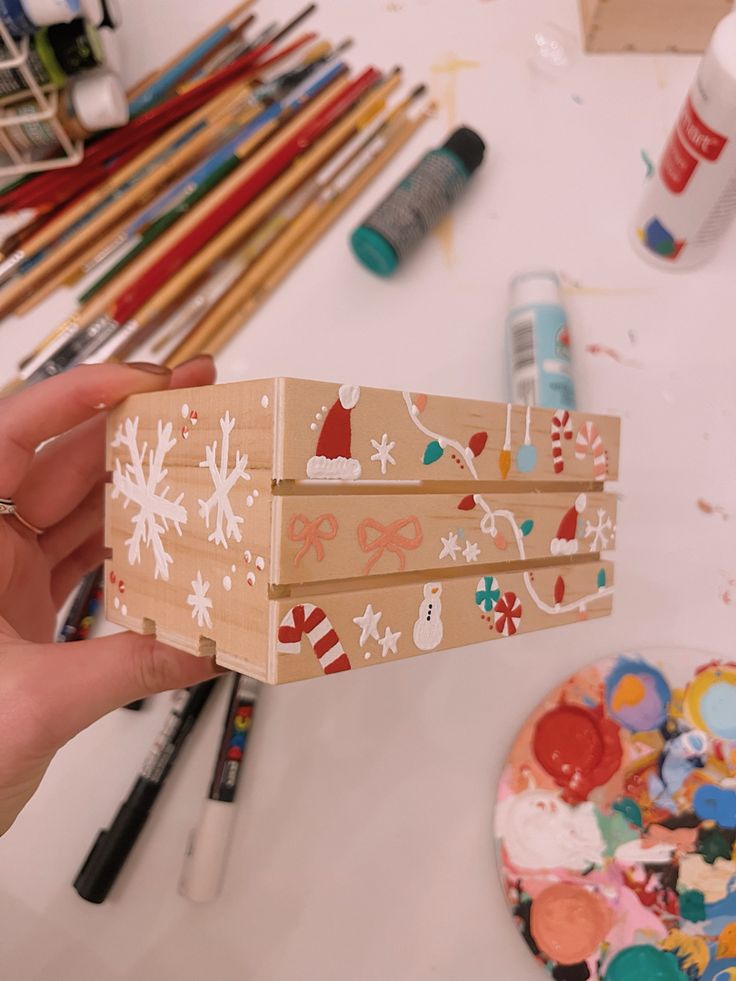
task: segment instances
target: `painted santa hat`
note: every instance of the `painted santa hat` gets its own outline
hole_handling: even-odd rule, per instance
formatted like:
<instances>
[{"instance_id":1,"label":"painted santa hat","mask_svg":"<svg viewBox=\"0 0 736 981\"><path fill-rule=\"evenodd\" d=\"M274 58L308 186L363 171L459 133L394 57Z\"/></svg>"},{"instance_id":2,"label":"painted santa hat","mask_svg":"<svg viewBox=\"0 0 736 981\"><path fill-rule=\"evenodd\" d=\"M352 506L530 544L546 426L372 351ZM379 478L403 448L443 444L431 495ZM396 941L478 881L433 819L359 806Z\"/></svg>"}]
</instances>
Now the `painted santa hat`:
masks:
<instances>
[{"instance_id":1,"label":"painted santa hat","mask_svg":"<svg viewBox=\"0 0 736 981\"><path fill-rule=\"evenodd\" d=\"M311 479L341 479L354 480L359 478L361 473L361 463L352 457L351 448L351 412L358 402L360 395L360 388L356 386L344 385L339 388L338 398L327 413L318 439L315 456L311 457L307 464L307 476Z\"/></svg>"},{"instance_id":2,"label":"painted santa hat","mask_svg":"<svg viewBox=\"0 0 736 981\"><path fill-rule=\"evenodd\" d=\"M581 493L576 499L574 504L564 515L559 525L556 537L550 542L550 550L552 555L572 555L578 552L577 529L579 515L584 511L587 505L587 499L585 494Z\"/></svg>"}]
</instances>

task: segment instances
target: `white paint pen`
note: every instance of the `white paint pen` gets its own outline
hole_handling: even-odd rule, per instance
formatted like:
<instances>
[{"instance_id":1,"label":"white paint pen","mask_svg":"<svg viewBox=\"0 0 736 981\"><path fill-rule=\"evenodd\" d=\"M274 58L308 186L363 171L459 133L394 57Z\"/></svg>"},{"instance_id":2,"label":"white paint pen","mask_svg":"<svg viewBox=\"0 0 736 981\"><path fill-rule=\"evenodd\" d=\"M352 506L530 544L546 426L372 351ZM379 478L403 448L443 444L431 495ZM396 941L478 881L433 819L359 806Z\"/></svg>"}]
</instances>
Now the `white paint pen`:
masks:
<instances>
[{"instance_id":1,"label":"white paint pen","mask_svg":"<svg viewBox=\"0 0 736 981\"><path fill-rule=\"evenodd\" d=\"M509 311L507 318L507 349L509 372L510 398L512 402L529 406L573 410L576 406L570 350L570 340L566 314L560 298L560 280L555 271L540 269L520 273L513 277L510 284Z\"/></svg>"},{"instance_id":2,"label":"white paint pen","mask_svg":"<svg viewBox=\"0 0 736 981\"><path fill-rule=\"evenodd\" d=\"M648 181L642 202L636 213L631 236L637 250L662 268L687 269L701 265L713 255L736 213L736 13L731 13L718 24L700 64L697 75L666 145L658 166Z\"/></svg>"}]
</instances>

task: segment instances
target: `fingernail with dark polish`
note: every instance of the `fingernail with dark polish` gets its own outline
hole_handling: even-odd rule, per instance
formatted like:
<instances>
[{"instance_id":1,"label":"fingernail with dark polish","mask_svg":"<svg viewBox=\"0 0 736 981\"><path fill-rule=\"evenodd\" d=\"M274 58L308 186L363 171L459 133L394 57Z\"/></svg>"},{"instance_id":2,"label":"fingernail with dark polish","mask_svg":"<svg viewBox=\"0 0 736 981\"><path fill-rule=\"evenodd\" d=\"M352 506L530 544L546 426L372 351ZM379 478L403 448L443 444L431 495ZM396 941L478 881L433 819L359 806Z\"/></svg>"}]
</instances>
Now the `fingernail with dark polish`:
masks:
<instances>
[{"instance_id":1,"label":"fingernail with dark polish","mask_svg":"<svg viewBox=\"0 0 736 981\"><path fill-rule=\"evenodd\" d=\"M176 366L178 368L188 366L196 362L207 362L214 365L214 359L211 354L202 353L184 361Z\"/></svg>"},{"instance_id":2,"label":"fingernail with dark polish","mask_svg":"<svg viewBox=\"0 0 736 981\"><path fill-rule=\"evenodd\" d=\"M148 362L129 362L126 366L135 370L148 372L148 373L160 375L167 375L171 373L171 370L165 366Z\"/></svg>"}]
</instances>

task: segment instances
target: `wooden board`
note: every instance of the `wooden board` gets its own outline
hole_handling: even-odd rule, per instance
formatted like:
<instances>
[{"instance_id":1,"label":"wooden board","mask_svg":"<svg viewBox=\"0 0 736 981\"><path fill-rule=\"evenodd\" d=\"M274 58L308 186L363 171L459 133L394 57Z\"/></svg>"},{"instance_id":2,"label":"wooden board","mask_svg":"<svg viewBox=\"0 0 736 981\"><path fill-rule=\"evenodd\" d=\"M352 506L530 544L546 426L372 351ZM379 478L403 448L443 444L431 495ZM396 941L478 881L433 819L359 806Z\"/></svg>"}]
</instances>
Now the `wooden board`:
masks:
<instances>
[{"instance_id":1,"label":"wooden board","mask_svg":"<svg viewBox=\"0 0 736 981\"><path fill-rule=\"evenodd\" d=\"M732 0L579 0L586 51L599 53L630 51L655 53L670 52L704 52L717 22L733 10Z\"/></svg>"},{"instance_id":2,"label":"wooden board","mask_svg":"<svg viewBox=\"0 0 736 981\"><path fill-rule=\"evenodd\" d=\"M274 379L133 397L112 415L108 437L106 611L112 621L139 632L154 632L163 641L274 684L334 672L607 614L611 610L612 570L599 554L614 547L617 517L615 497L603 491L605 478L618 474L619 422L614 419L324 383ZM379 637L357 625L370 605L383 626ZM415 630L424 601L435 615L442 609L440 634L432 616Z\"/></svg>"}]
</instances>

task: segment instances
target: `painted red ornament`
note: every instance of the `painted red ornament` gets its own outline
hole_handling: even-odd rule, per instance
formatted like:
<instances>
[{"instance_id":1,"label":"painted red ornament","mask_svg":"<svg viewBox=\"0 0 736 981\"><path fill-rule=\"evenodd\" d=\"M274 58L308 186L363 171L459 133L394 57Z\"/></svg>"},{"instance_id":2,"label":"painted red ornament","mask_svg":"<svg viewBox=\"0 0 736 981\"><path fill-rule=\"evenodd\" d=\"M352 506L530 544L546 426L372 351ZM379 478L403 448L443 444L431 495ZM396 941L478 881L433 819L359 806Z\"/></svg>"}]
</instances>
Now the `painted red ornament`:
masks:
<instances>
[{"instance_id":1,"label":"painted red ornament","mask_svg":"<svg viewBox=\"0 0 736 981\"><path fill-rule=\"evenodd\" d=\"M110 572L109 578L111 583L115 584L117 580L117 576L114 570Z\"/></svg>"},{"instance_id":2,"label":"painted red ornament","mask_svg":"<svg viewBox=\"0 0 736 981\"><path fill-rule=\"evenodd\" d=\"M198 414L196 410L192 410L190 416L190 420L193 425L196 425L198 421Z\"/></svg>"},{"instance_id":3,"label":"painted red ornament","mask_svg":"<svg viewBox=\"0 0 736 981\"><path fill-rule=\"evenodd\" d=\"M181 434L182 438L186 440L187 439L189 438L190 432L189 428L185 425L184 425L181 430Z\"/></svg>"},{"instance_id":4,"label":"painted red ornament","mask_svg":"<svg viewBox=\"0 0 736 981\"><path fill-rule=\"evenodd\" d=\"M544 714L536 724L533 740L534 755L544 769L562 789L562 797L568 803L577 804L586 800L593 789L608 782L619 770L622 759L622 750L618 726L604 715L602 705L592 709L563 703Z\"/></svg>"},{"instance_id":5,"label":"painted red ornament","mask_svg":"<svg viewBox=\"0 0 736 981\"><path fill-rule=\"evenodd\" d=\"M554 589L554 600L555 604L561 604L564 598L565 592L565 586L564 579L560 576L558 576L555 582Z\"/></svg>"},{"instance_id":6,"label":"painted red ornament","mask_svg":"<svg viewBox=\"0 0 736 981\"><path fill-rule=\"evenodd\" d=\"M483 451L487 443L488 437L487 432L477 432L470 439L468 446L474 457L478 457Z\"/></svg>"},{"instance_id":7,"label":"painted red ornament","mask_svg":"<svg viewBox=\"0 0 736 981\"><path fill-rule=\"evenodd\" d=\"M427 396L424 394L418 394L414 396L414 404L417 409L419 413L423 412L426 407L428 400Z\"/></svg>"},{"instance_id":8,"label":"painted red ornament","mask_svg":"<svg viewBox=\"0 0 736 981\"><path fill-rule=\"evenodd\" d=\"M476 505L474 495L471 494L466 496L459 502L458 507L459 510L468 511L473 510Z\"/></svg>"},{"instance_id":9,"label":"painted red ornament","mask_svg":"<svg viewBox=\"0 0 736 981\"><path fill-rule=\"evenodd\" d=\"M125 582L122 580L120 580L118 586L120 593L124 593L125 591Z\"/></svg>"}]
</instances>

